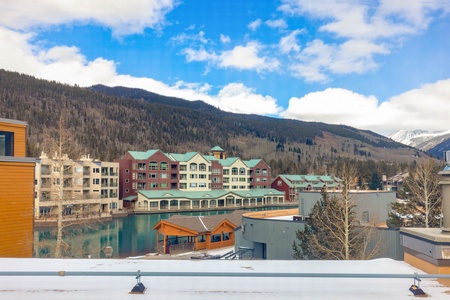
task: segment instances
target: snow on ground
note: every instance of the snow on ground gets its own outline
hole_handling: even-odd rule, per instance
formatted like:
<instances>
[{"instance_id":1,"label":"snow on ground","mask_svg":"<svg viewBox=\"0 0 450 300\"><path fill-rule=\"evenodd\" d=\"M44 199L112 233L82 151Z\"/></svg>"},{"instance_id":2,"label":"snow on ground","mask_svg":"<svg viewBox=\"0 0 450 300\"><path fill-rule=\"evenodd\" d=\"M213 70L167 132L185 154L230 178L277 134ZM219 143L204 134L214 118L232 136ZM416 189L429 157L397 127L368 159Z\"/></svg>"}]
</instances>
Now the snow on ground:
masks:
<instances>
[{"instance_id":1,"label":"snow on ground","mask_svg":"<svg viewBox=\"0 0 450 300\"><path fill-rule=\"evenodd\" d=\"M148 288L144 295L128 294L136 283L135 276L19 276L0 276L0 299L25 299L29 300L78 299L88 300L141 299L192 299L199 300L203 299L228 300L232 297L236 299L343 299L347 300L354 299L414 299L413 295L408 288L414 283L413 279L322 278L288 278L276 277L276 273L308 272L317 273L339 273L414 274L418 270L403 262L386 259L380 259L369 261L279 261L257 260L206 260L98 259L17 259L1 258L0 263L0 272L11 271L36 271L133 272L139 270L145 272L230 272L242 274L253 273L270 273L269 277L165 277L142 277L142 283ZM434 299L450 299L450 287L441 286L436 280L423 279L420 286Z\"/></svg>"}]
</instances>

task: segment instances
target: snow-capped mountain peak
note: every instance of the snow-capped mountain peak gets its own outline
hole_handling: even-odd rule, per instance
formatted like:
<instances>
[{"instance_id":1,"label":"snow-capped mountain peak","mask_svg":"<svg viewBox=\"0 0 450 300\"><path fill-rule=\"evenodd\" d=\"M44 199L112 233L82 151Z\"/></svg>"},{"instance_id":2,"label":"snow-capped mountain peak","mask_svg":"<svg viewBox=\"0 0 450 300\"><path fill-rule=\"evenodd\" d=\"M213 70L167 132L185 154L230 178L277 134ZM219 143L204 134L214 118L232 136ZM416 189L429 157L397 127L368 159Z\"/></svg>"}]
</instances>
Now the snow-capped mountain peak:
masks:
<instances>
[{"instance_id":1,"label":"snow-capped mountain peak","mask_svg":"<svg viewBox=\"0 0 450 300\"><path fill-rule=\"evenodd\" d=\"M435 132L431 132L424 130L420 129L416 129L411 131L401 130L389 136L393 140L400 143L426 151L434 147L439 144L445 140L450 138L450 130L444 131Z\"/></svg>"}]
</instances>

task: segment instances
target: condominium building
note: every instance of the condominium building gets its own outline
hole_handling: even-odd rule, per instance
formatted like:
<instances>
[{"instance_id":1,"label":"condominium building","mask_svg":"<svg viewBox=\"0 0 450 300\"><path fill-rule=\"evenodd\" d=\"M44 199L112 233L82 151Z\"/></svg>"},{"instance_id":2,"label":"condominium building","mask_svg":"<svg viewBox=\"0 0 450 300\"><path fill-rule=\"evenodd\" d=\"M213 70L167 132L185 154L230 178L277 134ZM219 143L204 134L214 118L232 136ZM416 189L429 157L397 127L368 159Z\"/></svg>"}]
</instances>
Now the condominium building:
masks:
<instances>
[{"instance_id":1,"label":"condominium building","mask_svg":"<svg viewBox=\"0 0 450 300\"><path fill-rule=\"evenodd\" d=\"M124 205L133 205L137 198L138 191L146 190L150 191L175 190L186 192L202 192L216 190L224 190L241 191L253 189L270 189L271 172L269 166L261 159L242 160L238 157L228 157L221 147L216 146L207 154L202 154L198 152L176 153L164 153L160 150L149 150L144 152L136 151L129 151L117 161L120 166L120 181L119 198L124 200Z\"/></svg>"},{"instance_id":2,"label":"condominium building","mask_svg":"<svg viewBox=\"0 0 450 300\"><path fill-rule=\"evenodd\" d=\"M35 159L26 157L26 139L27 123L22 121L0 118L0 218L2 225L0 228L0 257L32 257L33 251L33 209L34 175Z\"/></svg>"},{"instance_id":3,"label":"condominium building","mask_svg":"<svg viewBox=\"0 0 450 300\"><path fill-rule=\"evenodd\" d=\"M105 213L109 214L116 211L122 207L119 201L118 194L119 164L114 162L104 162L92 159L88 156L84 156L80 159L75 161L65 155L60 159L56 157L49 157L43 152L36 164L35 177L35 218L50 218L58 215L58 201L63 201L63 215L68 216L82 217L93 216L100 216Z\"/></svg>"},{"instance_id":4,"label":"condominium building","mask_svg":"<svg viewBox=\"0 0 450 300\"><path fill-rule=\"evenodd\" d=\"M338 178L334 176L314 175L298 175L280 174L272 181L271 188L284 192L286 201L298 201L300 192L305 190L309 191L334 190L342 188L342 179Z\"/></svg>"}]
</instances>

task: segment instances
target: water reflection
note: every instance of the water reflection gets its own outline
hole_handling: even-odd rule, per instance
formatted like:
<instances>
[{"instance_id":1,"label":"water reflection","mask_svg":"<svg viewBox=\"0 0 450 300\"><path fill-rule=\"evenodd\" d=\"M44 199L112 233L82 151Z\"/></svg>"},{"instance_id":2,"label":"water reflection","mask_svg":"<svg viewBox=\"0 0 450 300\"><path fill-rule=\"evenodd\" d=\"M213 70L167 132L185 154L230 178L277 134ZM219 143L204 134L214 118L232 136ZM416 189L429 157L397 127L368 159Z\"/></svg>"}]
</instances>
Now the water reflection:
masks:
<instances>
[{"instance_id":1,"label":"water reflection","mask_svg":"<svg viewBox=\"0 0 450 300\"><path fill-rule=\"evenodd\" d=\"M156 240L156 231L152 228L157 222L168 218L174 214L178 214L194 216L203 215L213 215L230 213L233 211L204 211L200 212L194 212L172 213L141 215L133 215L123 218L114 219L108 222L100 223L77 225L65 229L63 233L65 243L63 257L84 258L88 257L97 258L105 258L104 249L110 245L113 249L112 258L122 258L143 255L147 253L155 252ZM56 242L56 228L36 228L34 234L34 256L40 258L51 258L55 257L54 251ZM253 210L267 210L280 209L280 207L252 209Z\"/></svg>"}]
</instances>

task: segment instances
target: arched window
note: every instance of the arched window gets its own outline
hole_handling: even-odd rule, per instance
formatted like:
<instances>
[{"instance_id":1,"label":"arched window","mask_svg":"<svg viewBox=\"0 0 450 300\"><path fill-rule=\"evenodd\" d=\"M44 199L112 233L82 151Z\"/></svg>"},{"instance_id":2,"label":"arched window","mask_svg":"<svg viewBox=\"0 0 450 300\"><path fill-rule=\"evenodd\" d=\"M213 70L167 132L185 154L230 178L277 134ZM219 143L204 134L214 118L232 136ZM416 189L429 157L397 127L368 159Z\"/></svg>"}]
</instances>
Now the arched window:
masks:
<instances>
[{"instance_id":1,"label":"arched window","mask_svg":"<svg viewBox=\"0 0 450 300\"><path fill-rule=\"evenodd\" d=\"M152 170L158 170L158 163L155 161L153 161L149 163L149 169Z\"/></svg>"},{"instance_id":2,"label":"arched window","mask_svg":"<svg viewBox=\"0 0 450 300\"><path fill-rule=\"evenodd\" d=\"M242 167L239 169L239 174L242 175L246 175L246 169Z\"/></svg>"},{"instance_id":3,"label":"arched window","mask_svg":"<svg viewBox=\"0 0 450 300\"><path fill-rule=\"evenodd\" d=\"M233 169L232 167L232 175L238 175L238 168L234 167Z\"/></svg>"},{"instance_id":4,"label":"arched window","mask_svg":"<svg viewBox=\"0 0 450 300\"><path fill-rule=\"evenodd\" d=\"M197 164L195 163L191 163L190 166L190 171L197 171Z\"/></svg>"},{"instance_id":5,"label":"arched window","mask_svg":"<svg viewBox=\"0 0 450 300\"><path fill-rule=\"evenodd\" d=\"M168 170L168 163L166 162L161 162L160 165L160 170Z\"/></svg>"},{"instance_id":6,"label":"arched window","mask_svg":"<svg viewBox=\"0 0 450 300\"><path fill-rule=\"evenodd\" d=\"M199 165L199 171L206 171L206 164L202 163L200 164Z\"/></svg>"}]
</instances>

